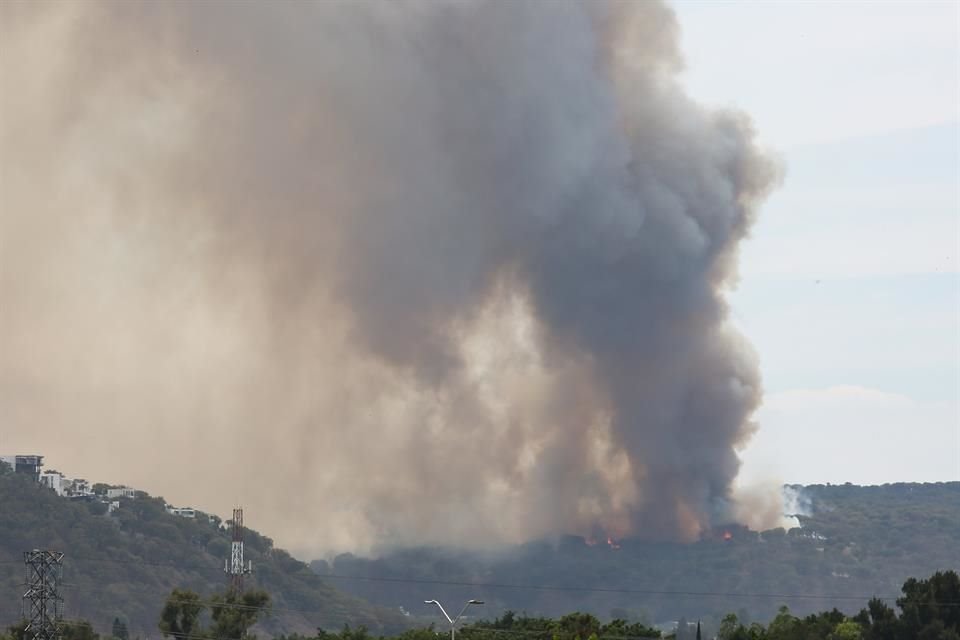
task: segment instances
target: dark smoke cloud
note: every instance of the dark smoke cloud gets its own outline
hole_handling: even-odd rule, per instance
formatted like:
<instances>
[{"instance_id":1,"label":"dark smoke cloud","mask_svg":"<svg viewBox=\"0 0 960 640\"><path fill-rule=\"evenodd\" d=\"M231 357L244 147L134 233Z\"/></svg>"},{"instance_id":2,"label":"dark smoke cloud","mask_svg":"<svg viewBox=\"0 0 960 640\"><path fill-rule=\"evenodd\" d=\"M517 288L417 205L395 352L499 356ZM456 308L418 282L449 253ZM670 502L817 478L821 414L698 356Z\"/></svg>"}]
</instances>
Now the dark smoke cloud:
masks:
<instances>
[{"instance_id":1,"label":"dark smoke cloud","mask_svg":"<svg viewBox=\"0 0 960 640\"><path fill-rule=\"evenodd\" d=\"M175 501L222 512L242 500L252 522L298 550L319 552L421 542L491 545L559 532L605 532L688 539L736 507L732 487L762 389L753 354L729 325L723 293L734 277L737 245L748 232L758 204L777 179L776 165L755 147L749 123L740 113L706 111L685 96L674 79L681 66L674 15L660 3L408 2L396 3L5 3L0 6L0 207L0 388L2 448L43 452L65 472L136 484Z\"/></svg>"}]
</instances>

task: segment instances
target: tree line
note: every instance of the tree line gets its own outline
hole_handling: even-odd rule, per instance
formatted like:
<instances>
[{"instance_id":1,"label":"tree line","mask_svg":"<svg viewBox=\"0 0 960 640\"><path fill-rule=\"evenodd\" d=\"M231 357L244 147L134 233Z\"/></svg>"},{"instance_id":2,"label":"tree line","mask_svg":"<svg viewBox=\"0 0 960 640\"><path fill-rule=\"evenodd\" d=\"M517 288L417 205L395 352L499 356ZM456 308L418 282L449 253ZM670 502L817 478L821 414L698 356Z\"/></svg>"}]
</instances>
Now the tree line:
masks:
<instances>
[{"instance_id":1,"label":"tree line","mask_svg":"<svg viewBox=\"0 0 960 640\"><path fill-rule=\"evenodd\" d=\"M664 635L660 630L641 623L617 619L604 623L592 614L576 612L557 618L539 617L509 612L491 621L481 620L459 628L458 635L461 640L639 640L649 638L676 640L894 640L960 640L960 577L956 571L938 571L928 579L910 579L905 582L895 608L878 598L872 598L858 614L849 616L836 609L802 617L795 616L785 607L767 624L741 622L735 614L729 614L716 624L679 622L675 630ZM271 596L263 590L229 591L205 598L189 589L173 589L160 611L157 627L163 637L173 640L254 640L257 636L252 631L257 623L271 616ZM275 640L443 640L450 629L433 626L412 628L393 636L374 635L364 626L346 626L334 632L318 628L314 635L291 634L274 636ZM114 618L111 634L105 637L95 633L90 623L85 621L69 622L62 627L62 640L129 640L125 624ZM0 640L32 640L24 620L0 632Z\"/></svg>"}]
</instances>

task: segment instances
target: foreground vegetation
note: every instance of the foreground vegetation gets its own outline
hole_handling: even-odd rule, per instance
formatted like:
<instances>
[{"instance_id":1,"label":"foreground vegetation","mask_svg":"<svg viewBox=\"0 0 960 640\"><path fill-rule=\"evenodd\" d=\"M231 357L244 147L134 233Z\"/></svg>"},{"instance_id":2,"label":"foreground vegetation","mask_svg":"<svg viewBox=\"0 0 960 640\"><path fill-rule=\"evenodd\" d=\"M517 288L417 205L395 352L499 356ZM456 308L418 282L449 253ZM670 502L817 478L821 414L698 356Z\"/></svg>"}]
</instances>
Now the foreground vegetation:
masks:
<instances>
[{"instance_id":1,"label":"foreground vegetation","mask_svg":"<svg viewBox=\"0 0 960 640\"><path fill-rule=\"evenodd\" d=\"M695 640L714 637L720 640L960 640L960 577L955 571L939 572L924 580L909 579L902 587L903 596L896 600L897 611L878 598L871 599L859 613L849 617L837 609L797 618L785 606L768 625L741 623L735 614L726 615L715 629L708 624L679 622L675 630L665 637L677 640ZM250 631L257 622L269 618L271 612L270 595L259 590L218 594L206 599L189 590L174 589L167 598L159 617L158 627L164 637L174 640L251 640L257 636ZM661 630L617 619L605 624L590 614L574 613L555 619L522 615L509 612L491 622L481 621L465 626L458 632L461 640L501 640L508 638L531 640L635 640L664 637ZM375 636L362 626L355 629L346 624L338 633L317 629L314 635L295 634L275 636L277 640L385 640L389 637L399 640L438 640L446 637L446 631L433 627L411 629L394 636ZM101 640L87 622L66 625L64 640ZM27 640L22 622L0 634L0 640ZM129 640L119 635L115 621L111 640Z\"/></svg>"},{"instance_id":2,"label":"foreground vegetation","mask_svg":"<svg viewBox=\"0 0 960 640\"><path fill-rule=\"evenodd\" d=\"M696 640L699 625L702 639L717 637L721 640L960 640L960 577L955 571L938 572L924 580L909 579L902 587L902 596L896 600L896 610L877 598L871 599L859 613L850 617L837 609L801 617L795 616L784 606L768 625L741 623L735 614L727 614L717 625L706 621L701 625L681 621L673 632L663 637L660 631L641 624L615 620L604 625L593 615L577 613L554 619L539 617L518 616L510 612L491 622L481 621L463 628L457 635L462 640L503 640L510 638L529 640L614 640L667 637L677 640ZM436 640L436 631L432 628L408 632L401 636L402 640ZM369 636L362 630L347 629L338 634L335 640L367 640ZM288 637L282 640L332 640L332 634L321 633L312 638Z\"/></svg>"}]
</instances>

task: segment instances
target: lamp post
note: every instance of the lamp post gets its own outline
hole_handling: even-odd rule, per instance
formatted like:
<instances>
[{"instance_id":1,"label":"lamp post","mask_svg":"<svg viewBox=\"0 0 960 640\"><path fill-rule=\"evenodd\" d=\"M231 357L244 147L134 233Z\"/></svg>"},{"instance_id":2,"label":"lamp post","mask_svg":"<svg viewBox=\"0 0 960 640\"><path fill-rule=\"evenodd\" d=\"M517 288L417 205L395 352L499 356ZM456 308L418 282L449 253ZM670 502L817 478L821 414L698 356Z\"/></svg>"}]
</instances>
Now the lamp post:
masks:
<instances>
[{"instance_id":1,"label":"lamp post","mask_svg":"<svg viewBox=\"0 0 960 640\"><path fill-rule=\"evenodd\" d=\"M449 616L438 600L427 600L423 602L426 604L436 604L440 609L444 616L451 625L451 640L455 640L455 626L469 606L475 604L484 604L483 600L470 599L464 606L456 617L452 618Z\"/></svg>"}]
</instances>

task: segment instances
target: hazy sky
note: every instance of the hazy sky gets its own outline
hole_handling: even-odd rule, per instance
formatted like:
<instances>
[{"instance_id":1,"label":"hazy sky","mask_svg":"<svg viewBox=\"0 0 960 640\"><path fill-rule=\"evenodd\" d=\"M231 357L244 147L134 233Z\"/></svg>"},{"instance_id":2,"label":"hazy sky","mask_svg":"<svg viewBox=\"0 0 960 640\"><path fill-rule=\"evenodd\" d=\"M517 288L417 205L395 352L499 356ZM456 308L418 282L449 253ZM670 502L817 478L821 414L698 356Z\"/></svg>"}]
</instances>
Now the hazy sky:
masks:
<instances>
[{"instance_id":1,"label":"hazy sky","mask_svg":"<svg viewBox=\"0 0 960 640\"><path fill-rule=\"evenodd\" d=\"M750 351L726 332L704 331L710 340L661 339L660 335L725 319L713 285L728 284L727 246L740 248L740 286L730 295L733 321L756 349L765 384L759 431L744 451L743 483L777 492L775 482L868 482L960 480L960 360L958 4L680 2L677 7L686 90L711 110L693 106L673 85L676 56L672 18L657 2L610 5L611 23L541 1L437 10L437 4L369 3L349 13L330 3L0 3L0 177L0 453L40 453L67 475L131 484L178 503L225 514L239 500L284 546L313 552L371 547L382 540L519 540L639 513L667 490L650 469L685 481L718 470L675 505L676 521L699 525L706 512L685 507L728 490L760 391ZM703 116L725 106L749 113L764 144L782 156L787 177L762 207L750 239L740 244L743 214L777 174L761 155L725 155L754 147L739 118ZM707 242L689 215L719 213L736 234ZM691 296L670 285L644 298L644 282L685 274ZM611 75L598 75L593 49L600 41ZM263 473L236 474L235 460L254 460ZM706 368L690 356L716 337ZM648 379L619 367L651 364ZM671 394L656 390L667 380L682 382ZM657 427L615 434L614 426ZM639 252L664 260L625 260Z\"/></svg>"},{"instance_id":2,"label":"hazy sky","mask_svg":"<svg viewBox=\"0 0 960 640\"><path fill-rule=\"evenodd\" d=\"M957 3L759 2L676 2L687 66L685 82L693 96L708 104L734 106L751 113L762 139L782 153L788 170L783 187L769 200L741 256L741 285L733 296L735 319L759 351L766 389L759 433L745 452L744 477L774 474L791 483L960 480L960 279L958 275L960 165L958 161L960 51Z\"/></svg>"}]
</instances>

